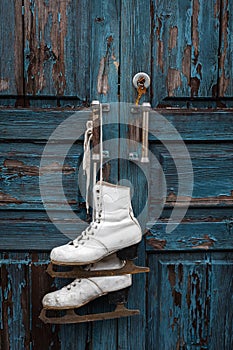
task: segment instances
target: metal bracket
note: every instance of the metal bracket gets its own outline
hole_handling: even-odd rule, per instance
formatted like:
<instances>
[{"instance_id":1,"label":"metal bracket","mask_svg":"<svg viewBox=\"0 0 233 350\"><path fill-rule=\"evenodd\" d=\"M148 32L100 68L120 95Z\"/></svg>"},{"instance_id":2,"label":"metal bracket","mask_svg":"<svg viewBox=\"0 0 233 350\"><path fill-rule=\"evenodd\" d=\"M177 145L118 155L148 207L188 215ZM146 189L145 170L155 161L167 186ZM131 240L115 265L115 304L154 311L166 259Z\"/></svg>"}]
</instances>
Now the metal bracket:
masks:
<instances>
[{"instance_id":1,"label":"metal bracket","mask_svg":"<svg viewBox=\"0 0 233 350\"><path fill-rule=\"evenodd\" d=\"M139 156L137 152L130 152L129 155L129 160L136 161L140 160L139 159Z\"/></svg>"}]
</instances>

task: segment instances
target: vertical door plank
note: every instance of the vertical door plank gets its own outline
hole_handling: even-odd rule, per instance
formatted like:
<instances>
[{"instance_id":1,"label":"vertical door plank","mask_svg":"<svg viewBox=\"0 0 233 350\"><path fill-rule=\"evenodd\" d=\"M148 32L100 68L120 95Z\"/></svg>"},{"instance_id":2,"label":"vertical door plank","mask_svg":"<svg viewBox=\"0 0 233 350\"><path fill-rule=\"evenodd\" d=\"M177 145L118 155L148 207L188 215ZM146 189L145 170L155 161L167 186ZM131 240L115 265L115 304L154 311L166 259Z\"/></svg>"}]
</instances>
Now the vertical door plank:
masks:
<instances>
[{"instance_id":1,"label":"vertical door plank","mask_svg":"<svg viewBox=\"0 0 233 350\"><path fill-rule=\"evenodd\" d=\"M210 302L211 292L210 288L211 274L211 265L209 260L204 253L192 253L192 256L185 254L157 254L149 255L149 265L151 269L150 277L148 281L148 348L179 349L199 349L207 348L210 340L209 323Z\"/></svg>"},{"instance_id":2,"label":"vertical door plank","mask_svg":"<svg viewBox=\"0 0 233 350\"><path fill-rule=\"evenodd\" d=\"M120 81L120 101L123 102L134 103L137 96L136 90L133 86L132 81L134 75L139 72L144 72L151 75L151 61L150 63L151 55L150 27L151 25L150 6L150 2L137 0L132 2L132 1L123 0L121 7L121 32L120 43L121 47L120 49L121 61L120 70L121 68ZM140 103L144 101L150 101L150 91L149 89L145 96L143 96Z\"/></svg>"},{"instance_id":3,"label":"vertical door plank","mask_svg":"<svg viewBox=\"0 0 233 350\"><path fill-rule=\"evenodd\" d=\"M232 252L228 253L216 253L211 254L212 258L211 299L210 325L211 339L209 346L210 349L216 349L220 348L227 349L231 349L233 342L233 323L232 310L231 306L233 302L233 283L232 279L233 269L233 265Z\"/></svg>"},{"instance_id":4,"label":"vertical door plank","mask_svg":"<svg viewBox=\"0 0 233 350\"><path fill-rule=\"evenodd\" d=\"M159 0L160 1L153 1L152 14L153 18L152 35L152 71L153 99L153 106L161 104L163 99L167 97L182 96L189 96L190 92L191 50L192 45L191 22L192 11L190 0L186 0L181 2L175 2Z\"/></svg>"},{"instance_id":5,"label":"vertical door plank","mask_svg":"<svg viewBox=\"0 0 233 350\"><path fill-rule=\"evenodd\" d=\"M141 114L135 114L131 113L131 107L127 104L122 103L119 110L120 126L120 133L119 176L119 180L121 184L131 187L132 204L135 216L139 219L141 226L144 231L147 214L146 202L148 194L147 169L140 161L141 156L140 149L140 129L136 127L139 126ZM133 277L133 284L130 291L129 304L128 302L129 308L135 308L140 310L140 315L130 318L126 321L121 319L118 326L119 328L118 335L119 333L118 343L120 348L127 349L136 348L141 349L145 349L146 335L146 310L145 306L146 290L146 274L140 274ZM145 249L142 241L138 254L138 264L144 266L145 266ZM129 161L129 154L132 152L137 152L139 157L137 161Z\"/></svg>"},{"instance_id":6,"label":"vertical door plank","mask_svg":"<svg viewBox=\"0 0 233 350\"><path fill-rule=\"evenodd\" d=\"M118 343L119 349L135 349L146 350L146 327L147 329L146 320L146 273L142 274L132 275L133 281L132 286L131 286L127 305L129 309L138 309L141 314L130 317L127 319L120 319L118 322ZM138 259L134 262L140 266L146 266L145 250L144 243L142 241L138 250Z\"/></svg>"},{"instance_id":7,"label":"vertical door plank","mask_svg":"<svg viewBox=\"0 0 233 350\"><path fill-rule=\"evenodd\" d=\"M2 290L1 321L2 321L1 332L0 348L6 350L30 350L30 310L29 275L28 271L29 255L24 253L10 253L8 254L2 254L1 265L1 286Z\"/></svg>"},{"instance_id":8,"label":"vertical door plank","mask_svg":"<svg viewBox=\"0 0 233 350\"><path fill-rule=\"evenodd\" d=\"M220 6L220 2L215 0L206 1L204 0L193 0L192 9L192 41L191 64L191 97L216 97L216 89L218 78L218 60L219 38L219 29L220 25L219 20Z\"/></svg>"},{"instance_id":9,"label":"vertical door plank","mask_svg":"<svg viewBox=\"0 0 233 350\"><path fill-rule=\"evenodd\" d=\"M232 40L233 28L233 3L228 0L223 0L221 3L221 36L220 49L219 72L219 97L227 97L232 96L233 92L232 83L232 75L233 63L232 65L233 57L233 44Z\"/></svg>"},{"instance_id":10,"label":"vertical door plank","mask_svg":"<svg viewBox=\"0 0 233 350\"><path fill-rule=\"evenodd\" d=\"M89 10L88 5L85 0L74 1L53 1L51 0L42 2L38 0L33 1L25 0L25 58L26 95L43 95L54 96L76 96L80 103L84 102L89 94L89 86L88 82L89 70L89 48L88 44L89 40L88 22Z\"/></svg>"},{"instance_id":11,"label":"vertical door plank","mask_svg":"<svg viewBox=\"0 0 233 350\"><path fill-rule=\"evenodd\" d=\"M177 103L174 98L197 97L211 97L216 93L218 74L217 70L218 62L219 26L219 2L212 0L207 2L198 0L186 0L181 2L159 1L154 1L153 45L152 43L153 67L154 94L153 105L165 104L162 100L166 97L170 103Z\"/></svg>"},{"instance_id":12,"label":"vertical door plank","mask_svg":"<svg viewBox=\"0 0 233 350\"><path fill-rule=\"evenodd\" d=\"M90 82L86 82L90 85L90 94L92 100L96 99L102 102L118 102L118 80L119 58L119 28L120 14L119 1L113 1L95 0L91 2L90 33L90 44L89 48L91 57L90 60Z\"/></svg>"},{"instance_id":13,"label":"vertical door plank","mask_svg":"<svg viewBox=\"0 0 233 350\"><path fill-rule=\"evenodd\" d=\"M13 1L15 0L4 0L0 2L0 15L1 19L0 28L0 55L1 59L0 66L0 95L23 95L23 48L22 31L23 27L22 16L22 0ZM2 100L1 104L5 102Z\"/></svg>"},{"instance_id":14,"label":"vertical door plank","mask_svg":"<svg viewBox=\"0 0 233 350\"><path fill-rule=\"evenodd\" d=\"M117 320L112 319L114 320L109 320L94 322L92 325L92 334L91 345L93 349L98 350L107 350L111 349L113 350L117 349ZM98 313L107 312L114 309L113 304L112 306L108 305L108 301L107 297L105 298L97 299L91 306L92 313Z\"/></svg>"},{"instance_id":15,"label":"vertical door plank","mask_svg":"<svg viewBox=\"0 0 233 350\"><path fill-rule=\"evenodd\" d=\"M45 294L55 289L54 281L48 275L46 272L47 265L49 261L48 254L39 253L41 254L33 253L32 256L31 275L30 280L31 278L31 337L32 345L33 349L38 350L43 349L60 350L59 330L59 326L55 325L45 324L39 319L39 315L42 308L42 299Z\"/></svg>"}]
</instances>

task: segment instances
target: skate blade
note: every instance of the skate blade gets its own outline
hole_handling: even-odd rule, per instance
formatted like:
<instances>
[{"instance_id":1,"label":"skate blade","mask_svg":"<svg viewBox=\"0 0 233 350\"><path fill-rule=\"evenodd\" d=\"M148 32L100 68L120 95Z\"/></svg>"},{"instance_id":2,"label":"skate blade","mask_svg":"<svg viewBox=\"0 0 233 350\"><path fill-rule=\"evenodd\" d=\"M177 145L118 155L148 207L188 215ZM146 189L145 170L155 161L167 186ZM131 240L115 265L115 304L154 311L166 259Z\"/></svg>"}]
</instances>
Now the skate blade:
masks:
<instances>
[{"instance_id":1,"label":"skate blade","mask_svg":"<svg viewBox=\"0 0 233 350\"><path fill-rule=\"evenodd\" d=\"M80 323L97 321L104 320L113 319L132 316L141 314L139 310L130 310L125 307L124 304L119 304L114 311L104 313L94 314L83 315L79 315L75 313L74 309L72 309L66 310L66 314L64 316L58 317L48 317L47 314L47 309L43 308L40 313L39 318L46 324L65 324Z\"/></svg>"},{"instance_id":2,"label":"skate blade","mask_svg":"<svg viewBox=\"0 0 233 350\"><path fill-rule=\"evenodd\" d=\"M151 270L147 267L136 266L132 260L127 260L125 264L122 268L118 269L108 270L85 270L80 266L73 266L73 268L71 264L72 270L68 271L55 271L53 267L53 263L48 264L47 272L51 277L66 278L86 278L95 277L114 276L128 274L148 273Z\"/></svg>"}]
</instances>

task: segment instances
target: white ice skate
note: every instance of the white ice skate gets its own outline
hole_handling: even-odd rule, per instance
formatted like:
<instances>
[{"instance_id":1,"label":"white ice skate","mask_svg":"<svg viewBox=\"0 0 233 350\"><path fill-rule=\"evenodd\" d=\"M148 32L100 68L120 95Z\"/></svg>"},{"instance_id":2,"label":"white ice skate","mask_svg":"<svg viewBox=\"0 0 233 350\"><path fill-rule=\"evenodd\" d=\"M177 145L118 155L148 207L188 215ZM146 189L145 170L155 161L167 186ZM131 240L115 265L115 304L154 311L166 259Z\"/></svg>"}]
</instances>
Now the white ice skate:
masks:
<instances>
[{"instance_id":1,"label":"white ice skate","mask_svg":"<svg viewBox=\"0 0 233 350\"><path fill-rule=\"evenodd\" d=\"M116 303L120 302L120 306L118 305L115 311L101 314L93 314L81 316L75 313L74 309L78 308L103 295L121 290L124 299L124 295L125 289L131 286L132 282L132 278L129 274L127 275L118 276L98 277L80 279L76 279L70 284L57 291L45 295L42 302L43 304L43 308L40 317L45 323L74 323L98 320L110 318L115 318L134 315L139 313L138 310L129 310L125 308L123 304L126 300L117 300ZM91 269L94 270L118 269L122 267L122 261L114 254L97 263L92 265ZM68 310L66 316L56 317L48 317L46 314L47 310Z\"/></svg>"},{"instance_id":2,"label":"white ice skate","mask_svg":"<svg viewBox=\"0 0 233 350\"><path fill-rule=\"evenodd\" d=\"M95 219L85 231L73 241L65 245L53 249L50 256L52 263L59 265L83 265L97 262L105 257L126 247L132 246L141 241L142 235L141 229L138 222L134 216L131 205L130 194L130 188L124 186L114 185L106 182L96 183L93 189L94 205L96 210Z\"/></svg>"}]
</instances>

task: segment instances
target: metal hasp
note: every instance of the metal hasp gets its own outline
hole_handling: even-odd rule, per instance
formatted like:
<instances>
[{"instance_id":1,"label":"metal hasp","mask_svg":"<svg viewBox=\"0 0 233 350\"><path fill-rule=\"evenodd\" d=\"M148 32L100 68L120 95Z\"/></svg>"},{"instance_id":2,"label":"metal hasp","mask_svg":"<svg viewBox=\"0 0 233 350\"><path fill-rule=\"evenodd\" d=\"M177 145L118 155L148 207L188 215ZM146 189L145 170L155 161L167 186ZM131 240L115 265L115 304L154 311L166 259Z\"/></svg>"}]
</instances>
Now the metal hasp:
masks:
<instances>
[{"instance_id":1,"label":"metal hasp","mask_svg":"<svg viewBox=\"0 0 233 350\"><path fill-rule=\"evenodd\" d=\"M148 139L149 121L149 113L151 109L151 107L150 103L144 102L142 106L143 110L143 114L142 129L142 151L141 162L144 163L149 163L148 150Z\"/></svg>"}]
</instances>

